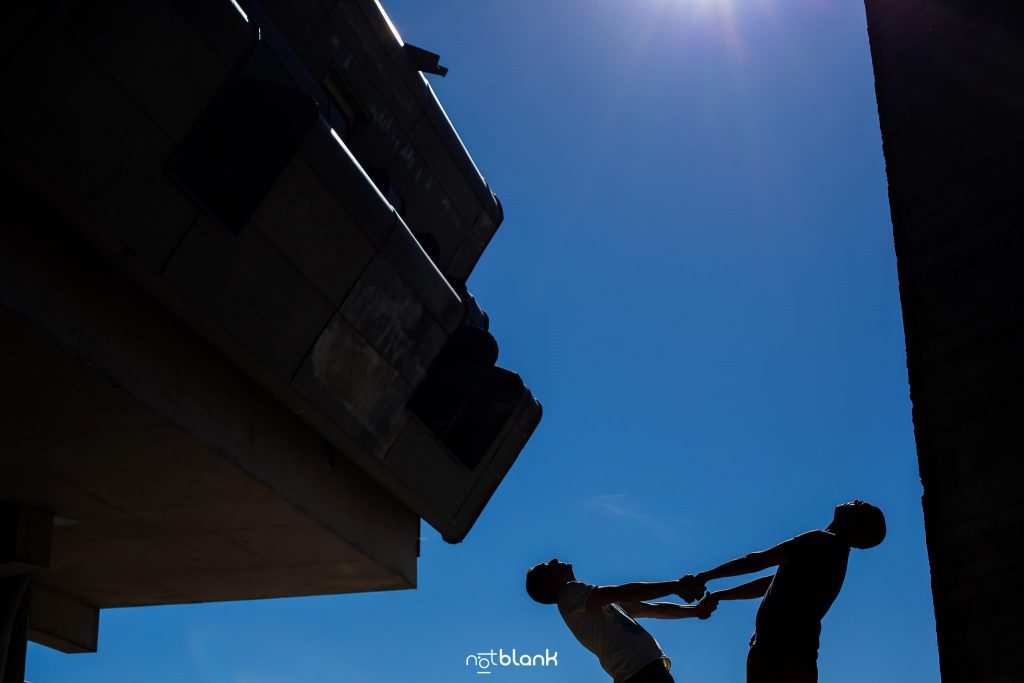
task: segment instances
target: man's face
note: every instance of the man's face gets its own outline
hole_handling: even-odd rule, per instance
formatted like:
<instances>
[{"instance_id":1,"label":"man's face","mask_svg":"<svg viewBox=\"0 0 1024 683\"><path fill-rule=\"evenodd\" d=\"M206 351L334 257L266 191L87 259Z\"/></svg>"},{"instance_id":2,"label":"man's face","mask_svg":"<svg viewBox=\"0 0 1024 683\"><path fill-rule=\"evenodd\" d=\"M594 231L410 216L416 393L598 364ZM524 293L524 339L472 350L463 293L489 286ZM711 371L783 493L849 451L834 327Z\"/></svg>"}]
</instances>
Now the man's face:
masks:
<instances>
[{"instance_id":1,"label":"man's face","mask_svg":"<svg viewBox=\"0 0 1024 683\"><path fill-rule=\"evenodd\" d=\"M554 558L545 564L545 566L550 567L550 571L552 576L560 580L568 581L574 578L572 565L569 563L560 562L557 558Z\"/></svg>"},{"instance_id":2,"label":"man's face","mask_svg":"<svg viewBox=\"0 0 1024 683\"><path fill-rule=\"evenodd\" d=\"M867 505L863 501L855 500L850 502L842 504L836 506L834 513L834 515L832 527L841 527L844 523L847 513L860 506Z\"/></svg>"}]
</instances>

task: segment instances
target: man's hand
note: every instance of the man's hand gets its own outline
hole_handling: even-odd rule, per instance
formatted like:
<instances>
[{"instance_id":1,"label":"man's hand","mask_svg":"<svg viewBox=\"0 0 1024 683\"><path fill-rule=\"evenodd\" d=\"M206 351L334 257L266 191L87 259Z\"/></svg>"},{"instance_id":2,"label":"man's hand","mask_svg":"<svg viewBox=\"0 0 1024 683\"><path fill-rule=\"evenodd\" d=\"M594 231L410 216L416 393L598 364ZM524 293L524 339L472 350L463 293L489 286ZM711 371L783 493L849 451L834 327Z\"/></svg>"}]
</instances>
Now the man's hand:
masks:
<instances>
[{"instance_id":1,"label":"man's hand","mask_svg":"<svg viewBox=\"0 0 1024 683\"><path fill-rule=\"evenodd\" d=\"M700 598L706 593L706 587L704 583L692 575L686 575L678 580L678 586L677 595L687 603L691 603Z\"/></svg>"},{"instance_id":2,"label":"man's hand","mask_svg":"<svg viewBox=\"0 0 1024 683\"><path fill-rule=\"evenodd\" d=\"M718 601L714 594L709 592L702 598L694 608L699 619L704 620L710 617L711 614L717 609Z\"/></svg>"}]
</instances>

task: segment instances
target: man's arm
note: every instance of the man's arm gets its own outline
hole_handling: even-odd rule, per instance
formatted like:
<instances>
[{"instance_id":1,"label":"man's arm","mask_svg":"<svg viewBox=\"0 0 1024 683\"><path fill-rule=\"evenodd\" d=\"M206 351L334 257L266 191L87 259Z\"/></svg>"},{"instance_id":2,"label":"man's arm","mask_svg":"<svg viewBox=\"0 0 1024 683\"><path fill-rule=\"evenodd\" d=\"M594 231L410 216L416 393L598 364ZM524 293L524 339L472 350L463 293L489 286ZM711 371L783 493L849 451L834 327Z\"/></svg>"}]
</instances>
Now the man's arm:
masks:
<instances>
[{"instance_id":1,"label":"man's arm","mask_svg":"<svg viewBox=\"0 0 1024 683\"><path fill-rule=\"evenodd\" d=\"M620 603L621 608L631 617L640 618L678 619L697 617L701 619L707 619L716 607L716 603L703 601L695 606L688 606L667 602L634 602Z\"/></svg>"},{"instance_id":2,"label":"man's arm","mask_svg":"<svg viewBox=\"0 0 1024 683\"><path fill-rule=\"evenodd\" d=\"M686 585L698 583L702 585L711 580L752 573L783 564L787 562L790 545L795 538L766 550L754 552L692 576L684 577L680 580Z\"/></svg>"},{"instance_id":3,"label":"man's arm","mask_svg":"<svg viewBox=\"0 0 1024 683\"><path fill-rule=\"evenodd\" d=\"M638 602L655 599L676 593L680 590L680 581L671 581L648 583L639 582L608 586L597 586L591 592L586 601L585 606L588 610L598 608L611 603Z\"/></svg>"},{"instance_id":4,"label":"man's arm","mask_svg":"<svg viewBox=\"0 0 1024 683\"><path fill-rule=\"evenodd\" d=\"M706 600L715 603L721 600L736 600L760 598L764 596L772 582L774 575L769 575L732 588L711 592L701 601L702 603Z\"/></svg>"}]
</instances>

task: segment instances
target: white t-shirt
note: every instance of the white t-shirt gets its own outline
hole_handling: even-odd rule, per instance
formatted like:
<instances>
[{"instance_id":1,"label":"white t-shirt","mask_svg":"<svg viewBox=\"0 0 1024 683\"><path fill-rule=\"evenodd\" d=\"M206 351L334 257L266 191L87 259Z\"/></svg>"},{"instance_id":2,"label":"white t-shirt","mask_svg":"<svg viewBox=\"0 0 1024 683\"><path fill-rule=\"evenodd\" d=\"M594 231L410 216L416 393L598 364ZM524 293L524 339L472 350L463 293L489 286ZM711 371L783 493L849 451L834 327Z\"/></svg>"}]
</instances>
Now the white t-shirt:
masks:
<instances>
[{"instance_id":1,"label":"white t-shirt","mask_svg":"<svg viewBox=\"0 0 1024 683\"><path fill-rule=\"evenodd\" d=\"M615 602L589 611L585 607L585 603L596 586L573 580L560 588L557 601L559 611L566 624L580 643L597 656L603 669L611 676L615 683L621 683L648 664L660 658L664 660L667 669L671 664L655 639Z\"/></svg>"}]
</instances>

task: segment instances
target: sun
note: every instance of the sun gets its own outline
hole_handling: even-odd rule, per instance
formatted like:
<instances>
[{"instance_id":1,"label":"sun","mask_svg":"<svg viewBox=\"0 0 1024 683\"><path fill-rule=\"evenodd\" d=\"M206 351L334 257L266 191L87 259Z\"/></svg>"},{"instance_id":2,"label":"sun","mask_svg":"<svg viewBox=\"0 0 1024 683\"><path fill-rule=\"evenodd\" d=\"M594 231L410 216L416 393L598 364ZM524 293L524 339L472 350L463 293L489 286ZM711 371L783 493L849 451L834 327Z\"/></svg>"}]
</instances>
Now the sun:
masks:
<instances>
[{"instance_id":1,"label":"sun","mask_svg":"<svg viewBox=\"0 0 1024 683\"><path fill-rule=\"evenodd\" d=\"M670 16L689 24L692 28L717 35L734 55L740 57L743 52L737 22L738 0L651 0L656 14L663 17ZM745 4L763 4L771 0L743 0Z\"/></svg>"}]
</instances>

